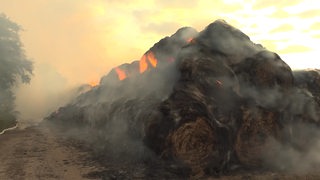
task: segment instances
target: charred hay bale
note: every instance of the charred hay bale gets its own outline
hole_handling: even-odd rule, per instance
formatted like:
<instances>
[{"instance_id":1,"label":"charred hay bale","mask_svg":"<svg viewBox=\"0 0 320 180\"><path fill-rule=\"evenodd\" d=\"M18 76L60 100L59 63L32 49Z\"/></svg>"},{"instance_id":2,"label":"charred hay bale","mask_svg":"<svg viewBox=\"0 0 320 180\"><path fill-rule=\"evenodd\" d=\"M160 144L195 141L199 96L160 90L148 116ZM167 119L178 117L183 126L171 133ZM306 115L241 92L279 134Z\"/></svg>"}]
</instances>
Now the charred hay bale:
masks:
<instances>
[{"instance_id":1,"label":"charred hay bale","mask_svg":"<svg viewBox=\"0 0 320 180\"><path fill-rule=\"evenodd\" d=\"M195 46L190 46L184 49L184 51L189 51L193 54L181 54L179 57L178 67L180 72L180 78L175 89L174 93L182 90L181 84L185 84L195 86L200 90L199 95L194 95L201 97L200 94L205 95L204 100L200 99L197 101L209 101L210 104L223 105L226 109L225 111L233 109L238 104L235 103L239 87L239 83L236 76L230 67L226 65L224 59L227 58L218 54L214 54L203 52L200 50L194 50ZM187 94L193 94L194 93L191 88Z\"/></svg>"},{"instance_id":2,"label":"charred hay bale","mask_svg":"<svg viewBox=\"0 0 320 180\"><path fill-rule=\"evenodd\" d=\"M82 107L76 106L68 105L64 107L60 107L59 109L52 113L47 117L44 119L52 121L58 124L61 124L66 125L70 127L74 126L81 127L86 125L84 110L87 107Z\"/></svg>"},{"instance_id":3,"label":"charred hay bale","mask_svg":"<svg viewBox=\"0 0 320 180\"><path fill-rule=\"evenodd\" d=\"M260 45L254 44L247 35L242 32L238 29L230 25L223 20L216 20L216 21L207 26L203 31L201 31L195 41L203 46L205 46L208 51L213 52L218 52L227 56L229 58L225 59L225 60L228 65L233 65L239 63L246 58L252 56L258 52L265 49Z\"/></svg>"},{"instance_id":4,"label":"charred hay bale","mask_svg":"<svg viewBox=\"0 0 320 180\"><path fill-rule=\"evenodd\" d=\"M293 87L293 77L292 72L290 68L286 63L282 61L278 55L272 52L268 51L260 51L260 52L251 57L244 60L240 63L232 67L239 81L240 88L240 94L243 98L253 102L253 103L266 108L271 108L275 110L283 110L286 105L284 99L289 90Z\"/></svg>"},{"instance_id":5,"label":"charred hay bale","mask_svg":"<svg viewBox=\"0 0 320 180\"><path fill-rule=\"evenodd\" d=\"M219 152L217 148L217 136L215 132L205 119L200 117L193 121L185 123L175 130L170 133L166 141L170 144L168 151L170 151L174 157L181 161L191 168L192 171L191 176L203 176L205 173L205 169L210 165L214 164L214 161L217 161L217 157L219 156ZM216 165L219 165L219 162L216 162Z\"/></svg>"},{"instance_id":6,"label":"charred hay bale","mask_svg":"<svg viewBox=\"0 0 320 180\"><path fill-rule=\"evenodd\" d=\"M306 89L311 92L314 97L315 100L318 104L320 107L320 70L316 69L312 69L314 70L307 70L293 71L295 87L296 86L300 88L305 89Z\"/></svg>"},{"instance_id":7,"label":"charred hay bale","mask_svg":"<svg viewBox=\"0 0 320 180\"><path fill-rule=\"evenodd\" d=\"M185 27L181 28L175 33L172 36L163 38L152 47L148 50L153 52L155 52L154 53L156 57L160 62L171 61L175 59L179 52L181 48L185 46L194 38L198 35L198 33L194 28L190 27Z\"/></svg>"},{"instance_id":8,"label":"charred hay bale","mask_svg":"<svg viewBox=\"0 0 320 180\"><path fill-rule=\"evenodd\" d=\"M172 93L167 100L164 101L161 106L165 119L170 119L177 126L188 121L192 121L200 117L208 117L209 122L215 126L219 124L222 126L234 126L234 122L224 121L224 125L218 121L218 115L227 117L234 113L239 106L239 98L237 94L238 81L233 72L228 66L224 64L223 57L212 55L197 51L193 52L193 47L189 47L193 53L189 54L183 54L183 56L179 56L179 61L178 65L180 73L180 78L175 85Z\"/></svg>"},{"instance_id":9,"label":"charred hay bale","mask_svg":"<svg viewBox=\"0 0 320 180\"><path fill-rule=\"evenodd\" d=\"M157 112L154 117L144 124L144 133L145 135L143 139L144 144L159 156L164 153L166 144L167 137L169 133L173 128L175 125L173 121L168 119L164 118L164 116L161 112Z\"/></svg>"},{"instance_id":10,"label":"charred hay bale","mask_svg":"<svg viewBox=\"0 0 320 180\"><path fill-rule=\"evenodd\" d=\"M300 122L318 124L316 125L320 126L320 107L315 98L307 89L293 88L287 95L286 100L289 102L287 107L286 108L286 119L288 119L291 121L284 121L290 123Z\"/></svg>"},{"instance_id":11,"label":"charred hay bale","mask_svg":"<svg viewBox=\"0 0 320 180\"><path fill-rule=\"evenodd\" d=\"M281 123L283 124L283 128L282 133L287 143L288 143L292 146L297 150L303 151L307 151L316 144L320 135L320 107L315 98L307 89L296 88L291 90L291 91L287 96L288 105L285 110Z\"/></svg>"},{"instance_id":12,"label":"charred hay bale","mask_svg":"<svg viewBox=\"0 0 320 180\"><path fill-rule=\"evenodd\" d=\"M225 64L222 56L195 50L193 44L183 49L188 53L179 54L178 65L180 76L174 87L172 94L162 103L160 107L163 117L156 124L159 128L154 128L157 132L153 131L154 136L158 143L163 144L167 144L163 150L163 154L171 154L173 159L180 160L192 168L193 174L201 174L208 170L209 166L216 172L221 172L224 167L229 162L235 135L238 127L237 118L231 118L232 114L238 111L239 103L239 98L236 92L237 80L231 69ZM154 125L149 127L156 127Z\"/></svg>"},{"instance_id":13,"label":"charred hay bale","mask_svg":"<svg viewBox=\"0 0 320 180\"><path fill-rule=\"evenodd\" d=\"M304 117L294 117L300 119L291 124L287 124L284 128L281 133L285 134L286 141L284 141L296 150L302 153L305 153L309 151L315 147L319 142L319 135L320 137L319 127L313 123L309 123L305 122Z\"/></svg>"},{"instance_id":14,"label":"charred hay bale","mask_svg":"<svg viewBox=\"0 0 320 180\"><path fill-rule=\"evenodd\" d=\"M293 85L293 75L290 67L275 53L268 51L260 51L260 52L251 57L246 59L240 63L232 67L237 76L241 82L240 85L245 86L254 86L261 89L264 88L273 88L277 86L284 88L291 88Z\"/></svg>"},{"instance_id":15,"label":"charred hay bale","mask_svg":"<svg viewBox=\"0 0 320 180\"><path fill-rule=\"evenodd\" d=\"M241 164L250 167L263 167L265 156L268 151L269 155L274 150L270 143L270 140L275 139L279 139L280 133L280 125L278 122L280 115L279 113L258 107L243 107L243 112L242 123L238 131L235 144L235 149L237 157Z\"/></svg>"},{"instance_id":16,"label":"charred hay bale","mask_svg":"<svg viewBox=\"0 0 320 180\"><path fill-rule=\"evenodd\" d=\"M151 53L157 61L157 69L160 69L164 67L168 69L168 64L173 65L172 61L175 61L177 55L182 47L186 46L190 40L197 36L198 32L194 28L190 27L182 27L175 33L169 37L168 36L162 39L158 42L153 45L153 46L142 56L146 58L146 55ZM117 70L125 74L125 78L132 77L136 76L140 74L139 69L139 61L134 61L130 64L126 63L119 66L113 69L106 75L101 78L100 84L104 84L109 86L116 84L120 82L118 77ZM152 66L147 62L148 66Z\"/></svg>"}]
</instances>

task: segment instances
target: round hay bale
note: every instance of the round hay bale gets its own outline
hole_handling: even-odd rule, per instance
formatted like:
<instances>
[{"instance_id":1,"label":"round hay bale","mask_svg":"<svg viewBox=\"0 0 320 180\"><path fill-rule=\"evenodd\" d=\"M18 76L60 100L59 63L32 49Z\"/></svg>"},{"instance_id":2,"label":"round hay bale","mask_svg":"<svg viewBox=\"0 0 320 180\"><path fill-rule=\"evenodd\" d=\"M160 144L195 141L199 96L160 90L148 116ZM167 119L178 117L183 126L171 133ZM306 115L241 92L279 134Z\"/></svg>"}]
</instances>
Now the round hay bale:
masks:
<instances>
[{"instance_id":1,"label":"round hay bale","mask_svg":"<svg viewBox=\"0 0 320 180\"><path fill-rule=\"evenodd\" d=\"M246 86L248 85L255 86L258 88L272 88L278 86L280 86L285 89L291 88L293 85L293 77L291 69L277 54L269 51L260 51L260 52L251 57L246 59L232 68L238 77L242 81L241 83Z\"/></svg>"},{"instance_id":2,"label":"round hay bale","mask_svg":"<svg viewBox=\"0 0 320 180\"><path fill-rule=\"evenodd\" d=\"M215 146L217 142L216 138L216 134L204 118L198 118L196 121L188 122L182 125L168 136L168 140L171 145L171 152L174 157L181 161L192 169L191 175L195 176L203 176L205 173L205 169L218 154L218 152Z\"/></svg>"},{"instance_id":3,"label":"round hay bale","mask_svg":"<svg viewBox=\"0 0 320 180\"><path fill-rule=\"evenodd\" d=\"M268 155L272 151L271 140L278 138L280 129L279 125L277 121L279 115L278 113L255 107L249 108L243 108L243 121L241 125L237 134L235 145L235 151L240 163L248 167L263 167L263 162L266 157L265 155L268 150Z\"/></svg>"}]
</instances>

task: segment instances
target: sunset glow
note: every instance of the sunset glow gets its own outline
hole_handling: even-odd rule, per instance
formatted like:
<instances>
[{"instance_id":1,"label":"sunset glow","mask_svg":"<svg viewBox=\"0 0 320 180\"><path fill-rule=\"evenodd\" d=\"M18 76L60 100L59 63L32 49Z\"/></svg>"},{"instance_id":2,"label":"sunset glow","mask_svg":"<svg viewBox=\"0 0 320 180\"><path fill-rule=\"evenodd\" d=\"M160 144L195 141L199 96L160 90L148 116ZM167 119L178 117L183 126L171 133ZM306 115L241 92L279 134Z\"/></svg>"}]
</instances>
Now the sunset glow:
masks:
<instances>
[{"instance_id":1,"label":"sunset glow","mask_svg":"<svg viewBox=\"0 0 320 180\"><path fill-rule=\"evenodd\" d=\"M143 54L155 43L165 36L169 36L182 26L191 26L200 31L216 19L224 19L230 24L238 28L248 35L255 42L261 44L270 50L278 53L293 69L306 68L320 68L320 64L317 55L320 50L320 4L315 0L269 1L247 0L227 0L213 1L209 0L189 1L160 1L156 0L150 1L108 1L96 0L88 1L82 0L76 1L52 0L44 1L36 0L24 1L14 0L6 1L2 0L0 10L13 20L22 26L25 30L21 35L27 54L37 63L45 63L51 66L70 83L80 83L92 81L89 77L101 77L113 68L123 63L135 60ZM144 72L149 66L156 66L156 62L151 55L148 61L146 57L142 58L140 72Z\"/></svg>"}]
</instances>

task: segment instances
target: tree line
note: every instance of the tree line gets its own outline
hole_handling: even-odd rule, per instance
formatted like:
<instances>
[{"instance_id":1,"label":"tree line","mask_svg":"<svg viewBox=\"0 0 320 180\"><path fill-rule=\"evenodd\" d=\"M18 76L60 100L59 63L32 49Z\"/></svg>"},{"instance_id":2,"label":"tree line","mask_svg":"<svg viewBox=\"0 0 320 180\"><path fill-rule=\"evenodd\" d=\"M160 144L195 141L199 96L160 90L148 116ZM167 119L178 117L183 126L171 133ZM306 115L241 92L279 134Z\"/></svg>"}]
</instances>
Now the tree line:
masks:
<instances>
[{"instance_id":1,"label":"tree line","mask_svg":"<svg viewBox=\"0 0 320 180\"><path fill-rule=\"evenodd\" d=\"M28 83L30 82L33 70L33 64L31 60L26 56L25 51L22 44L19 33L22 31L22 27L17 24L9 19L5 14L1 13L0 16L0 131L5 128L7 128L15 124L17 117L17 113L15 110L15 96L13 90L21 83Z\"/></svg>"}]
</instances>

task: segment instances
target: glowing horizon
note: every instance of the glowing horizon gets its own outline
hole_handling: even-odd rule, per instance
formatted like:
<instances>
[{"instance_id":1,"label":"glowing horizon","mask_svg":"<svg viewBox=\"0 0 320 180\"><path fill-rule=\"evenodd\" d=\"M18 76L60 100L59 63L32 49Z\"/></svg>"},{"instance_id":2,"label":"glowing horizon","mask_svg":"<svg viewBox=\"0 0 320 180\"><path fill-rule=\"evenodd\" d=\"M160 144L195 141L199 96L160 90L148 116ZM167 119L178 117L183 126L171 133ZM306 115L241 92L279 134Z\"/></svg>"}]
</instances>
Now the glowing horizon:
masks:
<instances>
[{"instance_id":1,"label":"glowing horizon","mask_svg":"<svg viewBox=\"0 0 320 180\"><path fill-rule=\"evenodd\" d=\"M310 66L320 69L320 64L315 60L299 64L293 54L299 54L299 59L304 53L310 58L311 54L316 54L320 49L317 45L320 41L320 15L318 2L312 0L308 1L296 0L288 2L269 1L265 2L254 0L223 0L214 2L207 0L201 0L196 2L186 1L148 1L144 0L119 2L111 0L106 1L96 0L88 2L83 0L75 1L71 0L65 1L61 0L53 1L30 0L26 3L16 0L2 2L0 12L4 13L11 19L22 26L25 30L21 35L28 56L32 58L36 64L45 64L51 66L70 83L98 82L101 76L105 74L111 69L123 63L139 59L151 46L165 36L169 36L181 27L190 26L200 31L216 19L223 19L244 32L256 43L260 43L268 49L277 53L282 57L290 58L284 60L295 68ZM15 6L18 2L22 6Z\"/></svg>"},{"instance_id":2,"label":"glowing horizon","mask_svg":"<svg viewBox=\"0 0 320 180\"><path fill-rule=\"evenodd\" d=\"M26 54L35 62L34 75L30 85L22 85L17 91L17 108L25 118L41 117L67 100L66 96L60 100L61 94L68 92L74 87L84 83L88 83L94 86L98 84L101 77L107 73L113 68L125 63L129 63L140 58L146 51L161 39L174 33L181 27L190 26L200 31L217 19L223 19L249 36L253 42L262 44L266 48L279 54L282 59L290 65L292 69L311 68L320 68L320 64L317 58L320 51L320 4L315 0L302 1L304 0L281 1L271 0L267 1L249 0L219 0L215 1L207 0L192 1L146 0L121 1L109 0L30 0L26 1L16 0L1 0L0 12L5 14L13 21L22 26L24 30L20 35L25 48ZM44 110L38 112L39 108ZM47 102L51 102L50 107Z\"/></svg>"}]
</instances>

